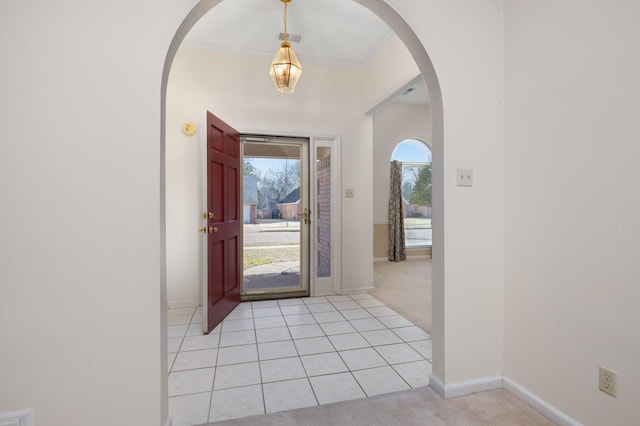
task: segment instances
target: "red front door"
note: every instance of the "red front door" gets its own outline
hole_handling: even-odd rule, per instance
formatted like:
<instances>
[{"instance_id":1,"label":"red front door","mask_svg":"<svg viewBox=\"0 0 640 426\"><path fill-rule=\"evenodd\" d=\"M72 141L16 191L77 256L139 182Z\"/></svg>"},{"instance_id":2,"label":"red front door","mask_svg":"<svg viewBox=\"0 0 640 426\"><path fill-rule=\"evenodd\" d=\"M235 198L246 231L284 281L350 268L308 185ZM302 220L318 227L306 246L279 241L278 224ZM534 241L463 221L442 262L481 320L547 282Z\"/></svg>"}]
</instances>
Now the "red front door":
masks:
<instances>
[{"instance_id":1,"label":"red front door","mask_svg":"<svg viewBox=\"0 0 640 426\"><path fill-rule=\"evenodd\" d=\"M205 326L207 334L226 317L240 302L240 237L241 215L239 202L240 178L240 137L237 131L209 112L207 112L207 203L208 209L206 213L207 263L207 279L205 295L206 322Z\"/></svg>"}]
</instances>

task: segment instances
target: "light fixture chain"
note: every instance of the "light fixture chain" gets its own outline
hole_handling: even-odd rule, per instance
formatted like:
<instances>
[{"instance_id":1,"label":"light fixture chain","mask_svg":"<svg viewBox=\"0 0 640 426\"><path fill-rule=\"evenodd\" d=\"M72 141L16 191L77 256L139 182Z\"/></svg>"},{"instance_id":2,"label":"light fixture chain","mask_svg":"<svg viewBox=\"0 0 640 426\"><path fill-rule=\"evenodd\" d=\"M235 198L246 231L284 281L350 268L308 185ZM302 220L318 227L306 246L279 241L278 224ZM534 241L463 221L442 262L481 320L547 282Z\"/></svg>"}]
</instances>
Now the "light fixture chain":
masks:
<instances>
[{"instance_id":1,"label":"light fixture chain","mask_svg":"<svg viewBox=\"0 0 640 426\"><path fill-rule=\"evenodd\" d=\"M287 30L287 9L288 3L286 2L284 2L284 12L283 16L284 24L284 41L287 42L288 42L288 38L289 38Z\"/></svg>"}]
</instances>

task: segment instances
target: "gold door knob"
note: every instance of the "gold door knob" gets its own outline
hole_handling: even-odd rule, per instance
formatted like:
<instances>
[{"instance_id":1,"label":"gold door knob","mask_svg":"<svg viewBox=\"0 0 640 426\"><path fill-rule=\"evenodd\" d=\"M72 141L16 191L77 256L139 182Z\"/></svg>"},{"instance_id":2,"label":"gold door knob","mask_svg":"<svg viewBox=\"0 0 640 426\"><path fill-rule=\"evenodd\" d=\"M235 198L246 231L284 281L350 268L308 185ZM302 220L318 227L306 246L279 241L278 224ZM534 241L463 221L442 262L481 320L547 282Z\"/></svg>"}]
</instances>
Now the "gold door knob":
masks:
<instances>
[{"instance_id":1,"label":"gold door knob","mask_svg":"<svg viewBox=\"0 0 640 426\"><path fill-rule=\"evenodd\" d=\"M209 227L208 230L209 233L217 233L218 231L218 227Z\"/></svg>"}]
</instances>

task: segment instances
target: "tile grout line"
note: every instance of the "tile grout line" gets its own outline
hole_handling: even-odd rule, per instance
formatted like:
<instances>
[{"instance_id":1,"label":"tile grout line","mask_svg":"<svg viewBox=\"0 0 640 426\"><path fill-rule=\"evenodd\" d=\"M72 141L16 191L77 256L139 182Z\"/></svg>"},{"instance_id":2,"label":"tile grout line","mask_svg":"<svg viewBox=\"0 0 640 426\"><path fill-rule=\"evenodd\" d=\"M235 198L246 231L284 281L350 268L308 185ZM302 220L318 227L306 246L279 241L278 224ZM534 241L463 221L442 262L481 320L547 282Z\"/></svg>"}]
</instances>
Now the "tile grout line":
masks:
<instances>
[{"instance_id":1,"label":"tile grout line","mask_svg":"<svg viewBox=\"0 0 640 426\"><path fill-rule=\"evenodd\" d=\"M220 332L215 334L218 334L216 348L216 353L214 363L214 371L213 378L211 386L211 396L209 400L209 406L207 412L207 420L209 421L212 414L213 401L214 395L214 390L216 381L216 377L218 373L218 360L220 352L220 346L222 329L221 327Z\"/></svg>"},{"instance_id":2,"label":"tile grout line","mask_svg":"<svg viewBox=\"0 0 640 426\"><path fill-rule=\"evenodd\" d=\"M369 396L365 390L362 385L357 379L352 370L346 362L342 356L333 343L329 338L330 342L336 351L336 352L340 358L347 368L349 373L360 389L365 396L365 397L369 397ZM368 343L370 344L358 330L356 333ZM360 349L364 349L362 348L357 348Z\"/></svg>"},{"instance_id":3,"label":"tile grout line","mask_svg":"<svg viewBox=\"0 0 640 426\"><path fill-rule=\"evenodd\" d=\"M256 344L256 351L258 362L257 360L259 374L260 378L260 386L262 399L262 403L263 413L266 414L267 412L265 393L264 386L264 381L262 373L262 366L260 360L260 354L258 344L257 331L255 328L255 317L253 311L253 302L251 302L251 314L253 319L254 325L254 333Z\"/></svg>"}]
</instances>

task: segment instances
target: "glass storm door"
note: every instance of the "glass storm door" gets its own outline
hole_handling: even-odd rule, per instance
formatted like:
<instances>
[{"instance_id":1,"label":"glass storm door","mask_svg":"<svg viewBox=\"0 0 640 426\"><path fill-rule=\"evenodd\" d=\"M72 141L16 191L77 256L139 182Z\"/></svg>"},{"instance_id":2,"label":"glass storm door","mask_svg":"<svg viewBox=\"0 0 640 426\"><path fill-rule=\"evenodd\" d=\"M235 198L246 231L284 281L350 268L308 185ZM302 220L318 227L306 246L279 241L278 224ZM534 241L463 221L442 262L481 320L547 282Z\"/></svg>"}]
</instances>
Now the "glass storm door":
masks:
<instances>
[{"instance_id":1,"label":"glass storm door","mask_svg":"<svg viewBox=\"0 0 640 426\"><path fill-rule=\"evenodd\" d=\"M304 296L309 295L309 234L310 224L308 162L309 140L301 138L242 136L242 211L243 233L243 270L242 291L243 299Z\"/></svg>"}]
</instances>

